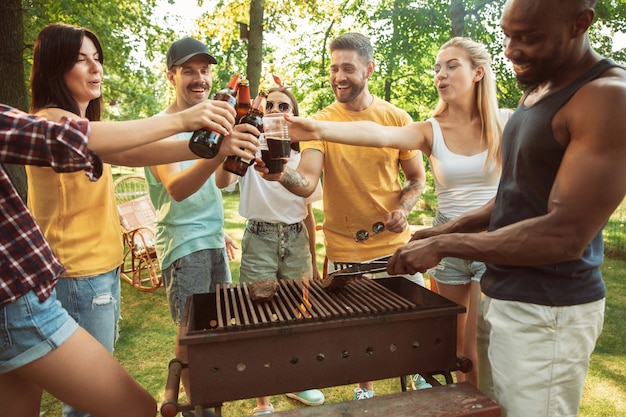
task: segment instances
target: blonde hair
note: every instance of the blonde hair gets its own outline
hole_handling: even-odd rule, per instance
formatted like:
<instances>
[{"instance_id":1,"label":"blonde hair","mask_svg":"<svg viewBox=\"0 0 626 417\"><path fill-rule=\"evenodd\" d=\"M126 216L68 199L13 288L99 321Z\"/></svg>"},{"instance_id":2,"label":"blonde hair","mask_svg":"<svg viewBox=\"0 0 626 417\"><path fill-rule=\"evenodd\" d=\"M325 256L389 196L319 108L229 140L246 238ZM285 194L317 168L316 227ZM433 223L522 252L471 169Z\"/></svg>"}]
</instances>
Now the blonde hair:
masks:
<instances>
[{"instance_id":1,"label":"blonde hair","mask_svg":"<svg viewBox=\"0 0 626 417\"><path fill-rule=\"evenodd\" d=\"M487 153L486 166L494 161L499 169L501 165L501 137L504 123L500 114L496 94L496 88L495 77L491 68L491 58L489 53L483 45L468 38L460 37L456 37L451 39L441 46L440 50L452 47L456 47L464 50L467 54L472 64L473 69L482 66L484 69L484 76L476 84L476 103L481 121L482 138L486 139L488 155ZM438 116L447 110L448 104L440 98L438 103L433 113L433 116Z\"/></svg>"}]
</instances>

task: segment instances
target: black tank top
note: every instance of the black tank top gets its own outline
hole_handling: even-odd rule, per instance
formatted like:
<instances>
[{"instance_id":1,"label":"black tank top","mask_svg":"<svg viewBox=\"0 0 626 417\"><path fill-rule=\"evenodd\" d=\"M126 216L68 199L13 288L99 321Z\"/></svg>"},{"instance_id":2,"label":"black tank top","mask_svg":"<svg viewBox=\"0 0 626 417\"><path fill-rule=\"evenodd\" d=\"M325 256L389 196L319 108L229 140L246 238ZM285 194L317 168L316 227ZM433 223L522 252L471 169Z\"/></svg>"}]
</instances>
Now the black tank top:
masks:
<instances>
[{"instance_id":1,"label":"black tank top","mask_svg":"<svg viewBox=\"0 0 626 417\"><path fill-rule=\"evenodd\" d=\"M551 126L554 115L584 84L597 78L607 70L618 65L607 59L600 61L570 84L528 107L521 103L505 126L502 141L503 169L490 224L490 231L530 218L541 216L547 213L549 196L566 148L555 139ZM482 291L492 298L555 306L577 305L598 300L605 297L606 291L599 267L603 260L603 240L601 230L589 244L580 259L561 263L537 266L513 266L488 264L486 273L481 280Z\"/></svg>"}]
</instances>

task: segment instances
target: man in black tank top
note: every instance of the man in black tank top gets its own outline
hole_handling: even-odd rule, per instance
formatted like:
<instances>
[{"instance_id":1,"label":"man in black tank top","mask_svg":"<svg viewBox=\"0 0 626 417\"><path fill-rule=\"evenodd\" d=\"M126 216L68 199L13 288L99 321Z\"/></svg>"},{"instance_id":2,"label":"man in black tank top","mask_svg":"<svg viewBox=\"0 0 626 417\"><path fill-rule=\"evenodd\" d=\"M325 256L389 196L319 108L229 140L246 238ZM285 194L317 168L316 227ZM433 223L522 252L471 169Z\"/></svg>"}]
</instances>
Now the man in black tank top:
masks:
<instances>
[{"instance_id":1,"label":"man in black tank top","mask_svg":"<svg viewBox=\"0 0 626 417\"><path fill-rule=\"evenodd\" d=\"M518 81L528 88L503 133L503 173L496 198L481 209L431 230L432 236L413 241L398 250L388 264L389 274L403 274L426 270L448 256L487 262L487 271L481 282L483 296L478 327L479 363L479 388L500 403L505 417L577 416L590 357L602 328L606 290L600 272L603 255L602 230L611 214L624 198L626 188L626 70L598 55L590 46L587 31L595 16L595 0L507 0L500 23L505 35L505 54L512 63Z\"/></svg>"}]
</instances>

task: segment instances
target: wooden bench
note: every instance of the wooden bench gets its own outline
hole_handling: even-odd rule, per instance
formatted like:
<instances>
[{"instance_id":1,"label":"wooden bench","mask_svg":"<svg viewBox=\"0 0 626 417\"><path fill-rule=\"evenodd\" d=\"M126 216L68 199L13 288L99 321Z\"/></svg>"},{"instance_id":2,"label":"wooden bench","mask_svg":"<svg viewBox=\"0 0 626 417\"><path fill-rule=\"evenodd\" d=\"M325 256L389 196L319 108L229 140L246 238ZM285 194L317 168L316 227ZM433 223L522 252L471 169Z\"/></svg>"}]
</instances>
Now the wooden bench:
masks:
<instances>
[{"instance_id":1,"label":"wooden bench","mask_svg":"<svg viewBox=\"0 0 626 417\"><path fill-rule=\"evenodd\" d=\"M334 404L302 408L270 414L283 417L413 417L501 417L501 411L498 405L469 384L465 383L436 386L432 388L387 395L365 400L351 401Z\"/></svg>"}]
</instances>

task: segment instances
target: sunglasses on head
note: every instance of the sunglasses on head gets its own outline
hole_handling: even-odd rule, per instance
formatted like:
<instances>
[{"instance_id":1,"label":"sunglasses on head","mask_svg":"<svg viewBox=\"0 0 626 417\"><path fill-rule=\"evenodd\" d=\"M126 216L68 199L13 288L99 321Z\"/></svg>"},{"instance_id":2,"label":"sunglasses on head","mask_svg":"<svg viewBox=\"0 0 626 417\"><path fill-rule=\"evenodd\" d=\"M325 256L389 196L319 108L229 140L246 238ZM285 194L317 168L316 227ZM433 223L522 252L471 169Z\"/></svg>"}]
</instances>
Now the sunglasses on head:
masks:
<instances>
[{"instance_id":1,"label":"sunglasses on head","mask_svg":"<svg viewBox=\"0 0 626 417\"><path fill-rule=\"evenodd\" d=\"M280 112L285 113L291 111L292 107L290 103L285 102L277 103L277 107ZM272 101L266 101L266 106L265 111L268 112L274 109L275 103Z\"/></svg>"}]
</instances>

